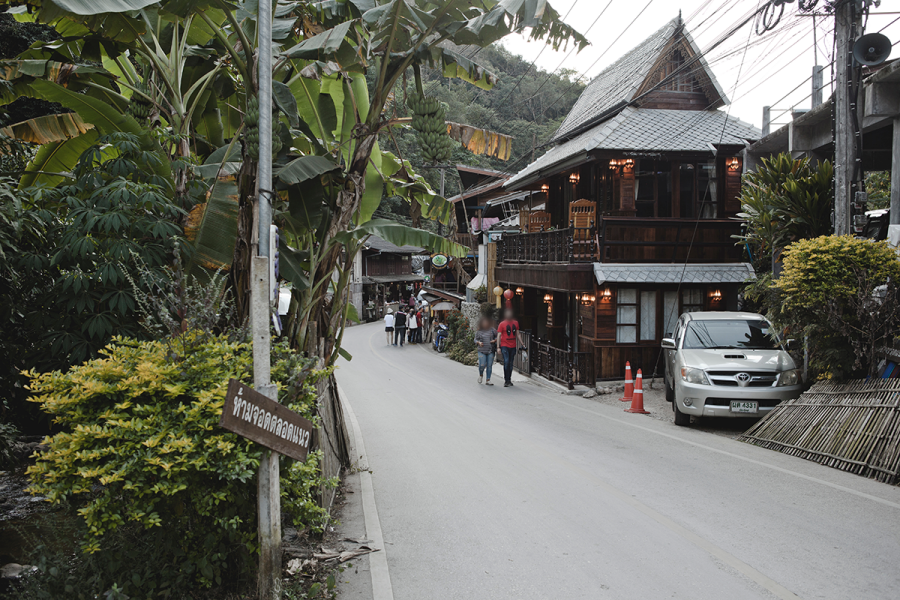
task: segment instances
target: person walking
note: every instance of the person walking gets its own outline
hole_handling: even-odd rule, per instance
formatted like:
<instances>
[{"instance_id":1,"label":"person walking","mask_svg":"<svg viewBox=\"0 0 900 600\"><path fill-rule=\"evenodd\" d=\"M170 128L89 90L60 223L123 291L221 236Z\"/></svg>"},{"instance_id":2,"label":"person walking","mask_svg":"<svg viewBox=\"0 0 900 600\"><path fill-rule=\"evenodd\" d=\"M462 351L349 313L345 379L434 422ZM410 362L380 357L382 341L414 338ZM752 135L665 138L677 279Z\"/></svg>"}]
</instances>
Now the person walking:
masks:
<instances>
[{"instance_id":1,"label":"person walking","mask_svg":"<svg viewBox=\"0 0 900 600\"><path fill-rule=\"evenodd\" d=\"M408 317L408 323L407 323L409 343L413 344L417 343L417 339L416 339L418 327L417 317L414 309L410 309Z\"/></svg>"},{"instance_id":2,"label":"person walking","mask_svg":"<svg viewBox=\"0 0 900 600\"><path fill-rule=\"evenodd\" d=\"M394 326L394 340L393 345L397 346L399 341L400 348L404 345L407 322L407 317L403 309L401 307L395 315Z\"/></svg>"},{"instance_id":3,"label":"person walking","mask_svg":"<svg viewBox=\"0 0 900 600\"><path fill-rule=\"evenodd\" d=\"M514 318L513 311L508 308L504 311L504 320L498 325L498 332L500 339L500 349L502 354L504 370L504 387L513 387L511 379L513 368L513 364L517 348L517 333L519 328L519 324Z\"/></svg>"},{"instance_id":4,"label":"person walking","mask_svg":"<svg viewBox=\"0 0 900 600\"><path fill-rule=\"evenodd\" d=\"M416 317L418 326L417 331L417 343L423 343L423 331L425 328L424 313L421 308L416 312Z\"/></svg>"},{"instance_id":5,"label":"person walking","mask_svg":"<svg viewBox=\"0 0 900 600\"><path fill-rule=\"evenodd\" d=\"M394 319L393 310L389 308L386 313L384 317L385 329L387 340L387 345L391 345L393 336L394 328Z\"/></svg>"},{"instance_id":6,"label":"person walking","mask_svg":"<svg viewBox=\"0 0 900 600\"><path fill-rule=\"evenodd\" d=\"M478 368L479 372L478 383L481 384L486 371L485 385L492 386L491 380L492 368L496 355L496 342L498 337L498 333L493 327L491 319L486 316L482 316L480 320L478 329L474 335L474 339L478 347Z\"/></svg>"}]
</instances>

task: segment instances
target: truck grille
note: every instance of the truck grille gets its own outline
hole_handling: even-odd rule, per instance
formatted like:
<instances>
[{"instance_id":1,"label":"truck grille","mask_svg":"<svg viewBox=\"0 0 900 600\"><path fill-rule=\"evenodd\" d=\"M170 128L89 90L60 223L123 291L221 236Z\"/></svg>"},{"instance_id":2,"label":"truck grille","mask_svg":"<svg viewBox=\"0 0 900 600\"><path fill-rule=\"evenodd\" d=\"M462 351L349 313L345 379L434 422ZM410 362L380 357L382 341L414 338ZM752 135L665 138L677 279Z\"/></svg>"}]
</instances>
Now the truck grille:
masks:
<instances>
[{"instance_id":1,"label":"truck grille","mask_svg":"<svg viewBox=\"0 0 900 600\"><path fill-rule=\"evenodd\" d=\"M707 374L712 385L727 387L739 387L739 384L735 376L741 373L749 374L751 378L745 387L773 387L777 381L778 375L770 371L735 371L708 371Z\"/></svg>"}]
</instances>

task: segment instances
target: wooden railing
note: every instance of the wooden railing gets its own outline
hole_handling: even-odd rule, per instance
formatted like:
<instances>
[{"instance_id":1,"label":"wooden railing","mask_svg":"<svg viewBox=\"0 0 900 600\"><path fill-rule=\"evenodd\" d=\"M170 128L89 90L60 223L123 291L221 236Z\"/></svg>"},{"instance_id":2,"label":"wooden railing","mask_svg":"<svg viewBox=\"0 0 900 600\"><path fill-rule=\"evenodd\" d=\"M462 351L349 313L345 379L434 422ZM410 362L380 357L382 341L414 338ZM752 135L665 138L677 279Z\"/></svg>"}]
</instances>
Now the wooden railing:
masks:
<instances>
[{"instance_id":1,"label":"wooden railing","mask_svg":"<svg viewBox=\"0 0 900 600\"><path fill-rule=\"evenodd\" d=\"M589 352L573 352L555 347L548 343L533 340L531 344L531 369L544 377L567 385L569 389L573 389L574 385L586 385L593 386L595 383L593 354Z\"/></svg>"},{"instance_id":2,"label":"wooden railing","mask_svg":"<svg viewBox=\"0 0 900 600\"><path fill-rule=\"evenodd\" d=\"M733 220L708 220L656 218L605 217L601 219L599 235L599 261L614 263L630 262L641 263L726 262L738 262L743 260L743 248L736 245L732 236L740 233L740 223Z\"/></svg>"},{"instance_id":3,"label":"wooden railing","mask_svg":"<svg viewBox=\"0 0 900 600\"><path fill-rule=\"evenodd\" d=\"M562 229L529 233L506 234L498 241L497 252L497 264L532 263L561 263L566 264L584 262L594 262L597 258L597 234L596 227L571 227Z\"/></svg>"},{"instance_id":4,"label":"wooden railing","mask_svg":"<svg viewBox=\"0 0 900 600\"><path fill-rule=\"evenodd\" d=\"M476 235L469 233L459 233L459 232L455 234L455 241L460 244L467 247L472 250L477 250L481 236L480 234Z\"/></svg>"}]
</instances>

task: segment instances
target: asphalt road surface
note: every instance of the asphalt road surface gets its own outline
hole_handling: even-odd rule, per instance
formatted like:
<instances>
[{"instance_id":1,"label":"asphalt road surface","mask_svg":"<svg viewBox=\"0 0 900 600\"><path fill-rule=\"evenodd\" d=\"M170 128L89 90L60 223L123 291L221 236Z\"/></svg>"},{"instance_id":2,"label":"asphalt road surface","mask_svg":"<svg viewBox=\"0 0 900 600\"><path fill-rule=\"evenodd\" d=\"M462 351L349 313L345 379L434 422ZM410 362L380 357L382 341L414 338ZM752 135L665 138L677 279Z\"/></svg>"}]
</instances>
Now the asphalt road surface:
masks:
<instances>
[{"instance_id":1,"label":"asphalt road surface","mask_svg":"<svg viewBox=\"0 0 900 600\"><path fill-rule=\"evenodd\" d=\"M373 324L351 328L344 335L344 346L353 356L351 363L341 361L337 377L356 416L365 444L394 598L398 600L654 599L729 600L768 598L900 599L900 489L701 431L678 428L671 422L623 412L622 407L562 394L522 380L512 388L502 388L502 372L494 372L495 387L478 386L476 368L459 365L424 346L386 347L382 327ZM342 597L361 597L367 570L358 568L342 577Z\"/></svg>"}]
</instances>

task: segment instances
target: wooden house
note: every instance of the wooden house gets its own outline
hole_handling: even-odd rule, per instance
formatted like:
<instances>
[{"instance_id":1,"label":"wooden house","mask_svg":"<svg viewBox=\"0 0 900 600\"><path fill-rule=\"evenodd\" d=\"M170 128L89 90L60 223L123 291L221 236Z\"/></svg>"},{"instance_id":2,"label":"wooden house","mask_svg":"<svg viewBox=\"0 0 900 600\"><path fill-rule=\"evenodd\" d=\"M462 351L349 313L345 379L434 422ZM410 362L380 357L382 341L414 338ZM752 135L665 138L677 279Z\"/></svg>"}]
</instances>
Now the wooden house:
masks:
<instances>
[{"instance_id":1,"label":"wooden house","mask_svg":"<svg viewBox=\"0 0 900 600\"><path fill-rule=\"evenodd\" d=\"M625 361L643 369L647 377L663 367L658 361L661 339L671 332L678 315L685 311L737 309L740 285L754 274L732 236L740 232L740 223L732 218L738 212L743 149L761 136L759 130L722 110L729 102L679 16L598 75L585 90L553 138L551 149L503 184L506 191L532 191L519 216L520 233L503 235L498 243L495 272L499 284L516 292L515 304L524 328L533 336L530 367L565 383L592 383L594 379L623 378Z\"/></svg>"},{"instance_id":2,"label":"wooden house","mask_svg":"<svg viewBox=\"0 0 900 600\"><path fill-rule=\"evenodd\" d=\"M424 276L413 272L413 257L425 252L423 248L408 246L399 247L377 236L370 236L355 261L351 284L351 297L360 317L366 321L376 320L382 318L386 307L395 305L408 299L411 293L417 293L425 280Z\"/></svg>"}]
</instances>

